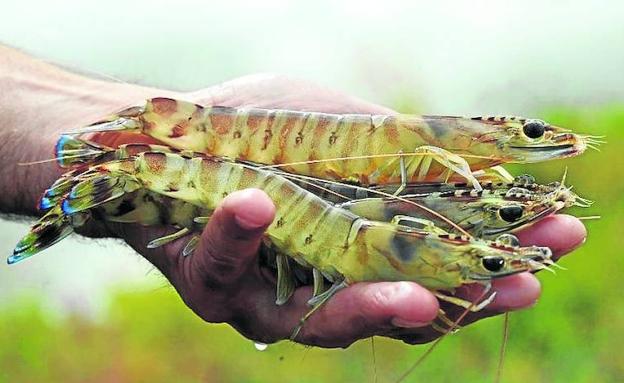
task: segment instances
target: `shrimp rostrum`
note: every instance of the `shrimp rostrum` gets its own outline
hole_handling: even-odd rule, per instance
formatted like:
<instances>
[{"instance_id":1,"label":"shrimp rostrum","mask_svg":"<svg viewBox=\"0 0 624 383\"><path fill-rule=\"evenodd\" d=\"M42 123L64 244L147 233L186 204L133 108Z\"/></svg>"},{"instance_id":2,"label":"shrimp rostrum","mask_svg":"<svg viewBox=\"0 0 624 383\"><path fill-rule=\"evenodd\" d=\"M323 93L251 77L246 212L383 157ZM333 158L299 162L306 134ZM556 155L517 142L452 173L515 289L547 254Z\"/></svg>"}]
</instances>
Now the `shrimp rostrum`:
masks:
<instances>
[{"instance_id":1,"label":"shrimp rostrum","mask_svg":"<svg viewBox=\"0 0 624 383\"><path fill-rule=\"evenodd\" d=\"M552 264L550 249L542 247L520 247L505 238L495 241L490 241L455 235L421 221L421 227L411 227L395 223L371 221L334 206L283 177L269 171L217 158L205 157L186 157L172 153L146 152L127 159L107 162L93 167L90 177L84 177L74 185L62 204L63 213L70 216L86 211L140 189L181 200L213 211L222 199L233 191L253 187L263 189L276 204L276 218L266 232L267 238L283 257L289 257L304 266L315 270L315 284L325 278L334 284L327 291L317 287L310 303L317 308L344 286L360 281L389 281L412 280L433 291L439 298L472 310L479 310L492 300L493 296L478 304L445 294L466 283L479 283L489 286L492 279L520 272L544 269ZM278 303L285 303L292 292L291 276L278 276Z\"/></svg>"},{"instance_id":2,"label":"shrimp rostrum","mask_svg":"<svg viewBox=\"0 0 624 383\"><path fill-rule=\"evenodd\" d=\"M168 98L148 99L144 106L127 109L73 133L119 130L140 131L171 147L277 167L285 171L326 179L355 182L364 185L448 180L458 176L469 180L476 189L480 187L472 172L507 163L529 163L578 155L587 148L600 143L597 137L575 134L537 119L528 119L513 117L453 117L445 116L333 114L252 108L210 107Z\"/></svg>"}]
</instances>

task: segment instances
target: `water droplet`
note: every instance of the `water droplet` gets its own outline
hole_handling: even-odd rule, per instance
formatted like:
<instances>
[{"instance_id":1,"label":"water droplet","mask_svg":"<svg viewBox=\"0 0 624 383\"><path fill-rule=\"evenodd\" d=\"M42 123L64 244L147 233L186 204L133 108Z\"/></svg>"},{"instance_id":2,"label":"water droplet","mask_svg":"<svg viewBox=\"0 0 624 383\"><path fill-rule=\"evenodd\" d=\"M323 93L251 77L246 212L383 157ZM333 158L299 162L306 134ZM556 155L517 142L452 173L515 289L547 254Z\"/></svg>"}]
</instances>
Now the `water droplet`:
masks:
<instances>
[{"instance_id":1,"label":"water droplet","mask_svg":"<svg viewBox=\"0 0 624 383\"><path fill-rule=\"evenodd\" d=\"M254 347L259 351L265 351L268 347L268 345L260 342L254 342Z\"/></svg>"}]
</instances>

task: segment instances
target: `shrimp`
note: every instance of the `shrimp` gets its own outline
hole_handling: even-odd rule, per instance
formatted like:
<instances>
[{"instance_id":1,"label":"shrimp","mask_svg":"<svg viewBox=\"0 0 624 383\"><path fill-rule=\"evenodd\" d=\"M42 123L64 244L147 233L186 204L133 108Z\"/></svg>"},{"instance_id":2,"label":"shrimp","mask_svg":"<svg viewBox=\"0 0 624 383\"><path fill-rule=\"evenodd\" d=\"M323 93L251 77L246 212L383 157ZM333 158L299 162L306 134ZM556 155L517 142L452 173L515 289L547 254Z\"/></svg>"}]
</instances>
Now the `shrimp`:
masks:
<instances>
[{"instance_id":1,"label":"shrimp","mask_svg":"<svg viewBox=\"0 0 624 383\"><path fill-rule=\"evenodd\" d=\"M477 191L462 183L443 183L408 184L400 196L393 195L394 185L386 185L368 188L344 184L335 184L307 179L303 187L349 211L371 220L386 221L400 215L423 218L434 222L436 226L452 232L457 231L458 226L476 237L491 238L496 235L522 228L562 209L573 206L590 207L592 202L573 193L570 187L565 187L565 174L561 182L554 182L544 185L535 183L535 179L528 175L517 176L511 183L481 183L483 191ZM445 216L448 220L440 219Z\"/></svg>"},{"instance_id":2,"label":"shrimp","mask_svg":"<svg viewBox=\"0 0 624 383\"><path fill-rule=\"evenodd\" d=\"M344 183L329 182L325 180L293 176L302 180L306 180L307 188L327 200L337 203L353 200L390 195L397 196L415 195L422 196L434 193L441 195L449 195L464 196L468 194L476 197L482 194L494 194L500 196L519 194L518 198L528 198L530 194L538 195L553 192L560 188L563 182L559 181L543 184L537 183L534 177L528 174L523 174L512 178L508 181L499 179L492 181L489 177L479 182L482 193L470 187L464 182L438 182L412 183L406 184L401 193L393 194L400 185L396 184L375 185L367 187ZM577 202L591 205L591 201L574 195Z\"/></svg>"},{"instance_id":3,"label":"shrimp","mask_svg":"<svg viewBox=\"0 0 624 383\"><path fill-rule=\"evenodd\" d=\"M500 195L493 191L485 190L481 193L477 194L468 191L461 194L454 194L434 193L422 195L404 195L401 199L387 198L371 198L355 200L337 205L339 207L350 211L357 215L368 219L382 221L398 216L420 216L434 222L436 226L452 232L456 229L443 220L438 220L436 215L429 214L425 211L417 211L411 203L415 202L419 205L423 205L449 219L473 235L482 238L492 238L503 233L518 230L562 209L574 205L575 194L569 192L557 191L537 196L529 193L521 193L516 190L512 189L509 195Z\"/></svg>"},{"instance_id":4,"label":"shrimp","mask_svg":"<svg viewBox=\"0 0 624 383\"><path fill-rule=\"evenodd\" d=\"M480 310L492 300L493 295L478 305L441 292L452 291L463 284L476 282L489 286L491 279L526 271L534 271L547 268L552 263L550 249L542 247L519 247L505 240L489 241L450 234L441 229L428 225L418 228L392 223L366 220L343 209L338 208L275 173L255 167L211 157L197 157L189 158L173 153L145 152L128 159L108 162L92 167L92 176L85 177L73 187L62 205L63 213L69 216L89 210L141 188L212 210L232 191L253 187L262 188L276 203L276 219L266 231L267 238L284 257L290 257L300 265L315 270L315 285L323 276L333 284L328 290L317 289L309 302L314 308L304 319L338 291L348 285L360 281L414 281L433 291L438 298L474 311ZM278 275L278 302L284 304L292 292L292 286L286 286L293 276Z\"/></svg>"},{"instance_id":5,"label":"shrimp","mask_svg":"<svg viewBox=\"0 0 624 383\"><path fill-rule=\"evenodd\" d=\"M289 172L326 179L353 182L364 185L448 180L454 173L470 181L478 190L479 184L471 173L506 163L528 163L574 156L601 142L597 137L574 134L540 120L511 117L476 117L472 118L440 116L396 115L333 114L252 108L208 107L169 98L152 98L143 107L135 106L72 133L130 130L140 131L171 147L277 167Z\"/></svg>"}]
</instances>

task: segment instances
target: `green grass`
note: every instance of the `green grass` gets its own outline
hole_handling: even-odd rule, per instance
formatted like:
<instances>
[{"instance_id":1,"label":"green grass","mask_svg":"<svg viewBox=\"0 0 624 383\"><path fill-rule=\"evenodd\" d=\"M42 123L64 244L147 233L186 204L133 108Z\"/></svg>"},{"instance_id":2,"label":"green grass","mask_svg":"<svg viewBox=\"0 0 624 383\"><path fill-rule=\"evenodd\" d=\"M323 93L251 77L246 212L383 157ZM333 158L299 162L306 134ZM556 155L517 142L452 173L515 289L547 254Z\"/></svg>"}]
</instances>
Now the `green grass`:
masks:
<instances>
[{"instance_id":1,"label":"green grass","mask_svg":"<svg viewBox=\"0 0 624 383\"><path fill-rule=\"evenodd\" d=\"M32 297L22 297L0 311L0 382L35 382L52 381L75 382L262 382L278 381L321 382L353 381L374 382L370 341L361 341L346 350L326 350L304 347L285 342L270 346L265 352L256 351L252 344L225 325L207 325L188 310L171 289L137 293L126 287L112 293L112 303L103 319L91 321L76 315L60 319L48 318L41 301ZM624 230L621 225L624 208L624 185L622 181L624 157L624 106L610 106L597 109L550 109L541 114L549 121L582 132L607 135L608 144L603 146L601 153L591 151L576 159L513 169L514 173L529 171L543 182L560 178L565 166L569 168L568 182L583 196L597 201L593 208L574 210L579 215L601 215L603 219L587 222L589 237L585 245L560 263L568 269L557 274L540 273L544 291L537 307L511 315L510 336L503 375L503 382L617 382L624 378L624 354L620 350L624 340L624 300L620 289L624 266L624 257L619 253L624 246ZM427 361L410 377L409 381L462 382L493 381L502 331L502 318L492 318L470 327L446 339ZM377 368L380 382L396 379L426 348L377 338Z\"/></svg>"}]
</instances>

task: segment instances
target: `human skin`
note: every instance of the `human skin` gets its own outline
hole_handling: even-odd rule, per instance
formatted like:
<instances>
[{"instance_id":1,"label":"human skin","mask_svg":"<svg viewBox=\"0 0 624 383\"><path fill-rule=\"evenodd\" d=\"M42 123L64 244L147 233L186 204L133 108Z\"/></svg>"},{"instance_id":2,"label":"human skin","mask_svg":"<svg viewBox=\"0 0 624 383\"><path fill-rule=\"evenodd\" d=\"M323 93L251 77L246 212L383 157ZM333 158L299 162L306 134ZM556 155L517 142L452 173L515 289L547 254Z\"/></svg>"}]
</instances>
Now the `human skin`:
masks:
<instances>
[{"instance_id":1,"label":"human skin","mask_svg":"<svg viewBox=\"0 0 624 383\"><path fill-rule=\"evenodd\" d=\"M79 76L41 62L12 49L0 46L0 156L4 159L0 171L0 212L36 216L35 206L41 192L62 173L54 163L18 167L18 163L49 158L59 133L87 124L101 117L154 96L172 96L208 105L249 106L342 113L395 113L390 109L303 81L269 75L249 76L195 92L182 93L127 84L106 82ZM250 189L231 193L216 210L202 234L200 242L192 257L181 257L185 238L156 249L147 249L146 245L150 240L175 230L168 227L146 228L139 225L91 224L82 233L86 235L120 237L163 273L189 308L208 322L227 322L248 338L267 343L288 338L300 319L309 309L306 303L311 294L311 287L299 287L290 301L282 306L275 306L275 284L273 276L256 262L263 234L274 218L275 206L262 190ZM296 340L301 343L326 347L345 347L357 340L376 335L390 336L411 343L425 343L440 336L429 324L437 315L439 303L429 291L413 282L356 283L337 293L331 300L308 319ZM517 234L522 244L549 246L557 258L568 253L584 241L586 232L580 221L566 214L547 218ZM497 295L493 303L479 313L466 315L463 325L485 317L532 306L540 294L540 284L533 274L523 273L496 280L493 285ZM123 135L96 135L92 138L106 144L119 144L128 139ZM461 289L460 294L473 300L480 295L480 286L468 286ZM442 308L455 318L462 310L443 303Z\"/></svg>"}]
</instances>

